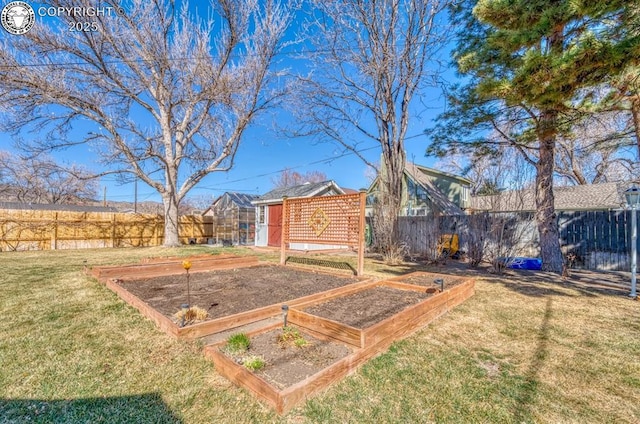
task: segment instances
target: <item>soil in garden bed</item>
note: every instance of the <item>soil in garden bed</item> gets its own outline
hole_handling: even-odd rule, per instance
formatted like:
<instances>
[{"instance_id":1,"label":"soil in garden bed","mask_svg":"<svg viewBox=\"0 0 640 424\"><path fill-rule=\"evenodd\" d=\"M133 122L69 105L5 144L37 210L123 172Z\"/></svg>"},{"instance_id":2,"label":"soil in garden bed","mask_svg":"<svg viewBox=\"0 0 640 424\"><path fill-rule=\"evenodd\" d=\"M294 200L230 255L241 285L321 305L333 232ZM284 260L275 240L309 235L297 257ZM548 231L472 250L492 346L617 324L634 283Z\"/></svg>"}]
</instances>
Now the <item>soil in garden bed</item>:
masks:
<instances>
[{"instance_id":1,"label":"soil in garden bed","mask_svg":"<svg viewBox=\"0 0 640 424\"><path fill-rule=\"evenodd\" d=\"M296 346L292 339L287 342L278 341L283 332L282 328L275 329L252 337L249 349L245 354L234 354L226 353L224 347L220 350L230 357L237 363L241 363L246 356L255 355L261 357L267 365L254 373L278 389L283 389L303 380L308 377L320 371L354 352L351 348L339 342L320 340L292 327L288 328L294 328L298 335L304 339L305 346Z\"/></svg>"},{"instance_id":2,"label":"soil in garden bed","mask_svg":"<svg viewBox=\"0 0 640 424\"><path fill-rule=\"evenodd\" d=\"M378 286L341 297L304 309L306 313L329 319L360 329L365 329L394 315L410 306L434 295L430 293L420 292Z\"/></svg>"},{"instance_id":3,"label":"soil in garden bed","mask_svg":"<svg viewBox=\"0 0 640 424\"><path fill-rule=\"evenodd\" d=\"M190 274L190 304L208 310L208 319L214 319L279 303L339 287L358 282L356 278L306 271L286 266L265 265L259 266ZM161 313L175 321L173 315L179 311L181 304L187 303L187 282L185 274L130 281L123 281L119 284Z\"/></svg>"}]
</instances>

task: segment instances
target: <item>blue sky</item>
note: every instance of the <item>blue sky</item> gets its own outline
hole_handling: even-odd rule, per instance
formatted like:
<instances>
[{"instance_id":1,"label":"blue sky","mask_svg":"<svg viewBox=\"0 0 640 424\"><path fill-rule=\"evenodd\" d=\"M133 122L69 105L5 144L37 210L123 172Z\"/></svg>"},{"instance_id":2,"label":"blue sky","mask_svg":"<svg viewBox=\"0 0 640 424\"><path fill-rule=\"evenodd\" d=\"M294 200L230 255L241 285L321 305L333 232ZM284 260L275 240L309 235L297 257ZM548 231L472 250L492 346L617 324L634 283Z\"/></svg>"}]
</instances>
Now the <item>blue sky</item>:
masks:
<instances>
[{"instance_id":1,"label":"blue sky","mask_svg":"<svg viewBox=\"0 0 640 424\"><path fill-rule=\"evenodd\" d=\"M272 189L272 181L283 169L288 168L303 173L311 171L321 171L342 186L356 189L368 186L367 168L363 161L352 154L345 152L344 148L335 144L317 142L309 138L286 139L273 130L274 121L285 119L282 114L267 112L246 132L238 150L234 167L229 172L217 172L208 176L189 193L188 197L208 196L217 196L227 191L238 191L254 194L260 194ZM443 109L443 103L439 89L432 89L418 95L414 102L415 108L406 143L407 159L432 167L436 159L424 157L427 139L422 130L432 125L432 121ZM134 184L120 185L114 176L107 176L100 180L101 191L106 186L107 201L134 201ZM91 169L98 169L97 159L88 148L77 147L53 154L57 159L69 163L79 163ZM138 201L152 200L160 202L160 196L151 188L140 182L138 189ZM364 142L361 147L367 151L363 154L373 162L377 162L381 150L375 142ZM0 134L0 150L14 150L11 134ZM78 125L73 129L79 134L91 128ZM49 17L37 17L37 19L56 19ZM195 2L191 1L189 6L194 9ZM35 9L38 3L31 2ZM9 36L3 32L2 37Z\"/></svg>"}]
</instances>

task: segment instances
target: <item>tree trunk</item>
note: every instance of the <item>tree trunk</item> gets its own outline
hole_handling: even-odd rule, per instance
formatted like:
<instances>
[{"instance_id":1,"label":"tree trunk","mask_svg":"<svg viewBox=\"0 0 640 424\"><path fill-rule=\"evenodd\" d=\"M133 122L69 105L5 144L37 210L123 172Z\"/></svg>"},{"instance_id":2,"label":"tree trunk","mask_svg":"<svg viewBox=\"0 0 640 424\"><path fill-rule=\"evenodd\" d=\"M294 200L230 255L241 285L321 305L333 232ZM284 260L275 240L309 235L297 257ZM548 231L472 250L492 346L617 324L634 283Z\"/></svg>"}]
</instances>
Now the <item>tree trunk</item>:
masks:
<instances>
[{"instance_id":1,"label":"tree trunk","mask_svg":"<svg viewBox=\"0 0 640 424\"><path fill-rule=\"evenodd\" d=\"M536 166L536 221L539 233L542 264L542 270L558 273L563 273L563 259L560 247L559 234L554 205L553 182L554 156L556 133L556 127L557 113L553 111L542 112L541 121L541 129L538 134L539 140L539 160Z\"/></svg>"},{"instance_id":2,"label":"tree trunk","mask_svg":"<svg viewBox=\"0 0 640 424\"><path fill-rule=\"evenodd\" d=\"M164 216L164 241L163 245L166 247L175 247L180 245L179 234L179 224L178 201L175 195L163 194Z\"/></svg>"},{"instance_id":3,"label":"tree trunk","mask_svg":"<svg viewBox=\"0 0 640 424\"><path fill-rule=\"evenodd\" d=\"M403 253L399 243L398 215L400 211L402 200L402 186L405 163L404 152L401 148L399 155L397 151L393 154L383 154L378 185L378 197L375 208L374 229L376 244L378 250L382 255L385 262L390 264L394 264L403 260Z\"/></svg>"}]
</instances>

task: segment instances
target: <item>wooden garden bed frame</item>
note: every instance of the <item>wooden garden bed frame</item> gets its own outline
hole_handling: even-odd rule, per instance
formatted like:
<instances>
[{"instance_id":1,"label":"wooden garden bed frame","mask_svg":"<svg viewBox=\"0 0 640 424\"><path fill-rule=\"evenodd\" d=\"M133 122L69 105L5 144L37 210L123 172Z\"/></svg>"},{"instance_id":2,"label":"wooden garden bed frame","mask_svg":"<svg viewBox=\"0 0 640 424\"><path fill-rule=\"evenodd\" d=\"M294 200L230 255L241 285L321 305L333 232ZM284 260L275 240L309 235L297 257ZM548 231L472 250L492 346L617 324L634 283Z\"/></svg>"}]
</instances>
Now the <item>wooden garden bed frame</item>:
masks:
<instances>
[{"instance_id":1,"label":"wooden garden bed frame","mask_svg":"<svg viewBox=\"0 0 640 424\"><path fill-rule=\"evenodd\" d=\"M256 257L246 257L226 256L213 259L181 258L167 262L148 264L131 265L119 267L101 267L90 271L94 276L127 303L137 309L145 316L151 320L164 332L175 338L191 340L249 324L279 315L283 304L287 304L291 307L303 308L307 305L319 303L333 298L346 295L370 286L376 283L369 279L353 283L326 291L235 314L181 327L176 324L172 320L120 285L119 281L166 275L181 274L185 272L181 264L183 259L188 259L193 263L190 272L204 272L223 269L229 269L258 266L265 263L259 263ZM320 272L341 277L343 274L314 270L313 272ZM303 271L312 272L308 269L296 267ZM280 266L269 263L270 266ZM166 273L161 272L168 269Z\"/></svg>"},{"instance_id":2,"label":"wooden garden bed frame","mask_svg":"<svg viewBox=\"0 0 640 424\"><path fill-rule=\"evenodd\" d=\"M361 365L371 358L387 349L390 344L411 334L466 300L475 293L475 279L467 279L462 283L438 293L368 328L358 329L338 322L308 314L300 310L305 307L321 303L329 299L301 302L289 309L288 320L291 324L314 336L350 345L355 349L353 353L319 372L287 388L280 390L226 356L219 348L227 342L223 341L205 347L205 355L213 361L218 372L237 385L245 388L272 407L280 414L284 414L300 402L319 392L353 372ZM370 289L376 287L388 287L405 290L426 291L426 287L408 284L393 280L385 280L377 282L359 283L356 291ZM268 331L281 325L277 324L248 335L253 335Z\"/></svg>"},{"instance_id":3,"label":"wooden garden bed frame","mask_svg":"<svg viewBox=\"0 0 640 424\"><path fill-rule=\"evenodd\" d=\"M181 263L185 260L189 260L192 265L190 271L191 273L206 272L213 270L228 269L258 265L258 258L251 256L244 257L226 254L214 256L207 254L188 257L154 258L149 259L144 262L139 264L94 267L87 272L101 282L106 282L112 279L125 280L131 280L156 277L168 275L178 275L186 272Z\"/></svg>"},{"instance_id":4,"label":"wooden garden bed frame","mask_svg":"<svg viewBox=\"0 0 640 424\"><path fill-rule=\"evenodd\" d=\"M475 280L431 273L417 272L380 281L365 280L300 298L183 327L179 327L176 323L118 284L118 281L184 273L181 262L187 258L192 264L191 272L202 272L224 269L260 266L256 257L216 256L200 255L196 257L156 259L137 265L98 267L91 270L91 274L128 303L154 322L161 330L174 337L184 339L195 339L281 315L283 303L289 305L288 322L314 337L345 344L354 349L353 353L311 376L287 388L280 390L221 353L219 349L226 341L208 345L204 349L205 355L213 361L218 372L237 385L245 388L270 405L280 414L284 414L299 403L352 373L366 361L387 349L390 344L411 334L463 302L475 293ZM368 328L360 329L335 321L306 313L303 309L340 297L377 287L384 287L421 292L432 292L435 288L403 283L406 278L426 275L433 277L463 279L463 282L435 294ZM278 328L282 323L276 323L247 334L251 336ZM335 275L343 275L324 271L319 271Z\"/></svg>"}]
</instances>

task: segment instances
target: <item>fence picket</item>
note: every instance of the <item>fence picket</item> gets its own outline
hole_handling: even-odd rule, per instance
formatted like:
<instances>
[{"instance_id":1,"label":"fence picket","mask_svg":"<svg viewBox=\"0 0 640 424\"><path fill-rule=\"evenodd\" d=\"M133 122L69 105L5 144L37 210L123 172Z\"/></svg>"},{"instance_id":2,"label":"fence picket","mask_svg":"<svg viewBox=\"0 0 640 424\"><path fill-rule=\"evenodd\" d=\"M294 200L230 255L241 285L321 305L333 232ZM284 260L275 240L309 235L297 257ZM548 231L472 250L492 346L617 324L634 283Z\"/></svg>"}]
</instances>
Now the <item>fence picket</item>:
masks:
<instances>
[{"instance_id":1,"label":"fence picket","mask_svg":"<svg viewBox=\"0 0 640 424\"><path fill-rule=\"evenodd\" d=\"M562 251L564 255L574 254L576 258L574 266L589 269L614 270L629 270L630 258L630 211L622 210L611 210L609 211L564 211L558 212L559 237ZM400 241L406 244L413 256L422 256L427 245L425 238L429 237L427 223L434 218L427 216L411 216L399 218ZM439 216L440 234L458 233L461 249L466 251L470 228L468 215ZM533 224L526 227L527 231L517 248L521 256L539 256L537 226ZM513 213L523 225L533 219L531 213Z\"/></svg>"}]
</instances>

